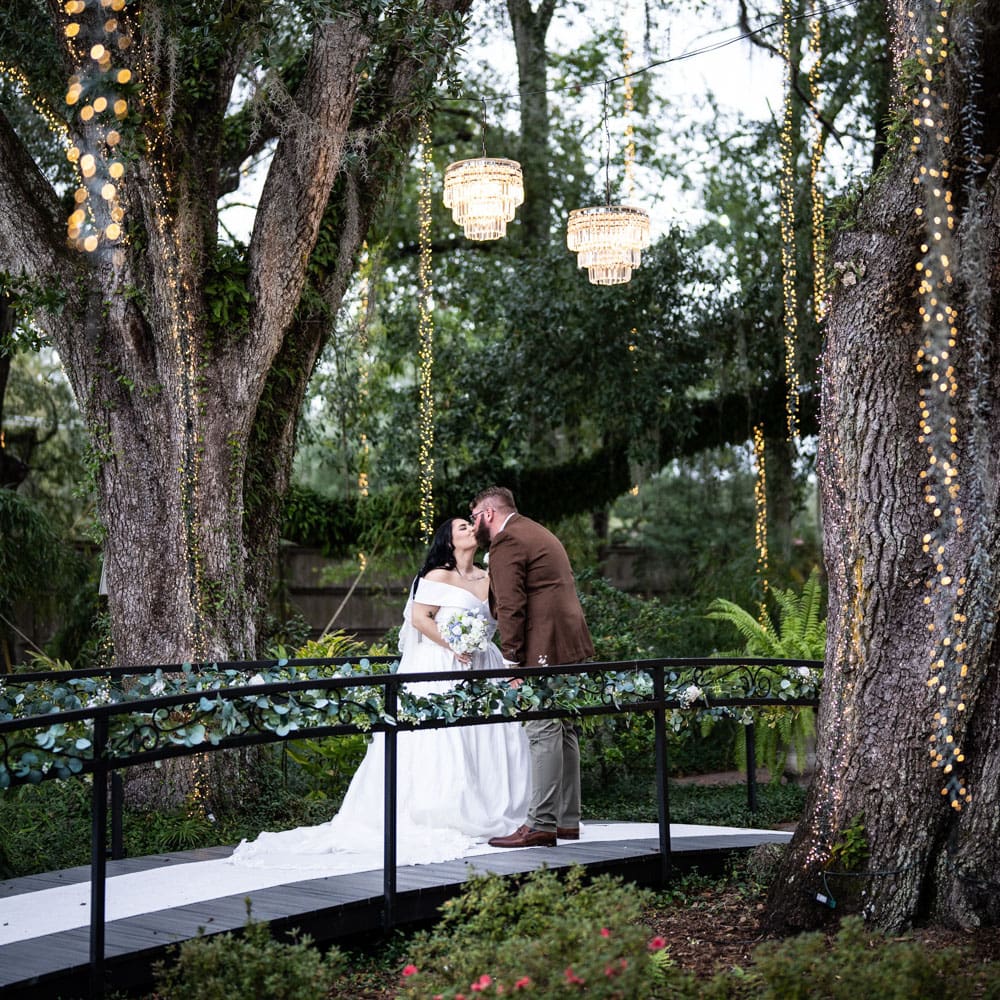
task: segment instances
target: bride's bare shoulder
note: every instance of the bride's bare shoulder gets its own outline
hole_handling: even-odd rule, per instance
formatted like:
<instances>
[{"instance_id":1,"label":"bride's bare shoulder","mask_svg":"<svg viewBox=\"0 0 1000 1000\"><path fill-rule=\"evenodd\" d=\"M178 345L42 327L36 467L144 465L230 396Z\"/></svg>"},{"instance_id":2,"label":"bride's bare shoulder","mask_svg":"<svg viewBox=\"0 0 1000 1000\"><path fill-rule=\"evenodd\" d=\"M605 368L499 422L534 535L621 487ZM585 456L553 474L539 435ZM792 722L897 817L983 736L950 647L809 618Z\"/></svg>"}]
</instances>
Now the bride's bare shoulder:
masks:
<instances>
[{"instance_id":1,"label":"bride's bare shoulder","mask_svg":"<svg viewBox=\"0 0 1000 1000\"><path fill-rule=\"evenodd\" d=\"M429 581L436 582L449 583L453 581L455 575L453 571L438 567L431 570L426 573L424 578Z\"/></svg>"}]
</instances>

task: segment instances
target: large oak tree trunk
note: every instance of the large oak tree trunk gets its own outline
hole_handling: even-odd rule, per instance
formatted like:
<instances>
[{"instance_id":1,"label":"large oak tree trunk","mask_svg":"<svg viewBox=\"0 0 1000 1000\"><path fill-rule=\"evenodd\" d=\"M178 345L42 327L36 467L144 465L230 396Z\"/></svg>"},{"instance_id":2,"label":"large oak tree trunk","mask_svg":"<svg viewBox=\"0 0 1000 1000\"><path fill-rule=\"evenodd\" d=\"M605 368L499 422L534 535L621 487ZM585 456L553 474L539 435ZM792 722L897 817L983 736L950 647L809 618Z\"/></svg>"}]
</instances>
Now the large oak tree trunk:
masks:
<instances>
[{"instance_id":1,"label":"large oak tree trunk","mask_svg":"<svg viewBox=\"0 0 1000 1000\"><path fill-rule=\"evenodd\" d=\"M905 135L862 200L853 227L835 241L832 260L846 266L835 289L823 353L820 472L826 565L830 589L827 657L819 720L816 771L803 816L768 907L771 924L793 929L818 925L832 912L816 895L854 901L869 920L894 931L928 916L963 928L996 921L1000 914L995 873L1000 867L1000 661L995 624L1000 598L1000 522L996 472L1000 454L1000 358L996 346L1000 289L1000 167L1000 76L994 54L1000 44L1000 4L950 5L951 16L941 17L935 4L926 2L892 8L898 112ZM848 836L862 829L869 855L850 877L837 877ZM927 65L903 77L904 57L922 56ZM949 196L956 225L948 226ZM919 51L933 37L933 54ZM920 140L910 145L908 127Z\"/></svg>"},{"instance_id":2,"label":"large oak tree trunk","mask_svg":"<svg viewBox=\"0 0 1000 1000\"><path fill-rule=\"evenodd\" d=\"M133 43L115 57L130 68L137 83L121 147L127 168L119 189L127 238L86 254L66 245L66 211L6 118L0 117L0 269L60 298L58 307L40 306L34 319L56 345L92 434L115 653L120 664L143 665L254 656L269 587L302 398L347 288L355 259L381 198L407 158L418 114L461 31L470 0L427 0L416 15L404 6L372 20L370 4L338 5L342 12L311 24L305 58L285 70L288 90L277 104L235 114L229 108L235 81L267 20L268 5L256 0L202 7L144 0L121 15ZM218 245L217 198L239 176L238 166L270 140L277 140L247 248ZM87 50L68 42L61 5L52 5L51 31L69 74L90 72ZM86 123L71 107L66 125L80 151L106 155L99 114ZM101 7L92 3L78 18L81 38L103 37ZM181 766L170 802L190 792L198 770ZM109 206L90 198L99 227L109 224ZM62 82L51 106L62 107Z\"/></svg>"}]
</instances>

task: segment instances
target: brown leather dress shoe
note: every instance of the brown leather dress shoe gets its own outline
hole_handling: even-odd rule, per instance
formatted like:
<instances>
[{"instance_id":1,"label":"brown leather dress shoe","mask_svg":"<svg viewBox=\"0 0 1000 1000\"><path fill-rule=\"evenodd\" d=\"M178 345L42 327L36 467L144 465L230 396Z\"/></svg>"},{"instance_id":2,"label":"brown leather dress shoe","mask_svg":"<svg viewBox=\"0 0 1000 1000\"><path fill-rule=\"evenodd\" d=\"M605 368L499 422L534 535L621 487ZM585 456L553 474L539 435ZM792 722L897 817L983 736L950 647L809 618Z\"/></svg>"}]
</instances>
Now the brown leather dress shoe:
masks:
<instances>
[{"instance_id":1,"label":"brown leather dress shoe","mask_svg":"<svg viewBox=\"0 0 1000 1000\"><path fill-rule=\"evenodd\" d=\"M567 828L558 827L556 833L557 838L563 840L580 840L580 832L579 827Z\"/></svg>"},{"instance_id":2,"label":"brown leather dress shoe","mask_svg":"<svg viewBox=\"0 0 1000 1000\"><path fill-rule=\"evenodd\" d=\"M522 825L510 835L491 838L488 843L491 847L512 848L542 846L555 846L557 837L555 832L536 830L526 825Z\"/></svg>"}]
</instances>

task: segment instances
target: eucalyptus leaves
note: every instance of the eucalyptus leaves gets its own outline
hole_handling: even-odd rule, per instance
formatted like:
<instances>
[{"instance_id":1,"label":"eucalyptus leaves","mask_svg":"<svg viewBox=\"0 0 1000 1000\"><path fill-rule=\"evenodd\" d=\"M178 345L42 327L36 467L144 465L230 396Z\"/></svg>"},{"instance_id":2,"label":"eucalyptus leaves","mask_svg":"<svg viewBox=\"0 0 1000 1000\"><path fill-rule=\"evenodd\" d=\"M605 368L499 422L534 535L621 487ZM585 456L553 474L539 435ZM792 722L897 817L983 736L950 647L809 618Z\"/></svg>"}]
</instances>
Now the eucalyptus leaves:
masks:
<instances>
[{"instance_id":1,"label":"eucalyptus leaves","mask_svg":"<svg viewBox=\"0 0 1000 1000\"><path fill-rule=\"evenodd\" d=\"M407 688L410 678L395 673L398 663L363 659L347 663L278 661L254 666L255 672L230 666L182 664L174 673L160 668L144 674L107 673L97 676L61 675L0 681L0 789L53 777L64 778L93 770L96 725L105 730L104 755L110 760L158 759L172 754L172 748L227 745L239 737L260 736L278 740L296 734L331 735L404 725L410 727L488 716L512 718L527 712L613 710L626 706L648 711L654 695L653 675L656 668L664 671L664 694L671 727L679 731L704 716L732 716L744 721L746 699L786 701L817 696L820 672L812 666L741 662L672 670L667 660L593 665L589 672L526 676L520 687L512 687L506 678L469 674L455 680L455 687L442 693L416 695ZM393 689L395 710L387 710L387 691Z\"/></svg>"}]
</instances>

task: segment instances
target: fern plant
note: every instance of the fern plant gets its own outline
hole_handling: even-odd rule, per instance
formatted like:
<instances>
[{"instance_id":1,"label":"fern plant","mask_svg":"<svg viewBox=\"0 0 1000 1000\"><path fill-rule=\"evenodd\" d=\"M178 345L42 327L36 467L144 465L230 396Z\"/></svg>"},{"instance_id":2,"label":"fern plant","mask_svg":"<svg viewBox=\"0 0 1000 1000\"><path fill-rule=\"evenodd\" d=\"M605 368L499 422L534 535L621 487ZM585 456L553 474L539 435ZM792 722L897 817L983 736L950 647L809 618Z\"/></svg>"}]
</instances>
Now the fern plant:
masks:
<instances>
[{"instance_id":1,"label":"fern plant","mask_svg":"<svg viewBox=\"0 0 1000 1000\"><path fill-rule=\"evenodd\" d=\"M793 588L773 589L771 593L780 613L776 623L765 606L758 617L733 602L720 598L713 600L706 615L709 619L730 622L744 639L745 647L738 651L738 655L787 659L823 659L825 653L826 629L825 604L820 583L818 568L814 568L798 594Z\"/></svg>"},{"instance_id":2,"label":"fern plant","mask_svg":"<svg viewBox=\"0 0 1000 1000\"><path fill-rule=\"evenodd\" d=\"M718 597L711 603L706 617L732 624L744 641L743 649L721 655L742 655L766 658L823 660L825 653L826 631L825 603L818 568L814 568L801 590L775 588L771 592L778 614L776 622L766 607L762 607L758 617L733 602ZM809 738L815 734L815 718L812 708L799 706L771 706L753 710L752 716L756 729L757 758L770 771L772 783L777 783L784 772L790 750L794 750L798 763L804 762ZM734 748L734 758L741 769L747 768L745 740L739 735ZM775 670L775 679L780 678L780 672Z\"/></svg>"}]
</instances>

